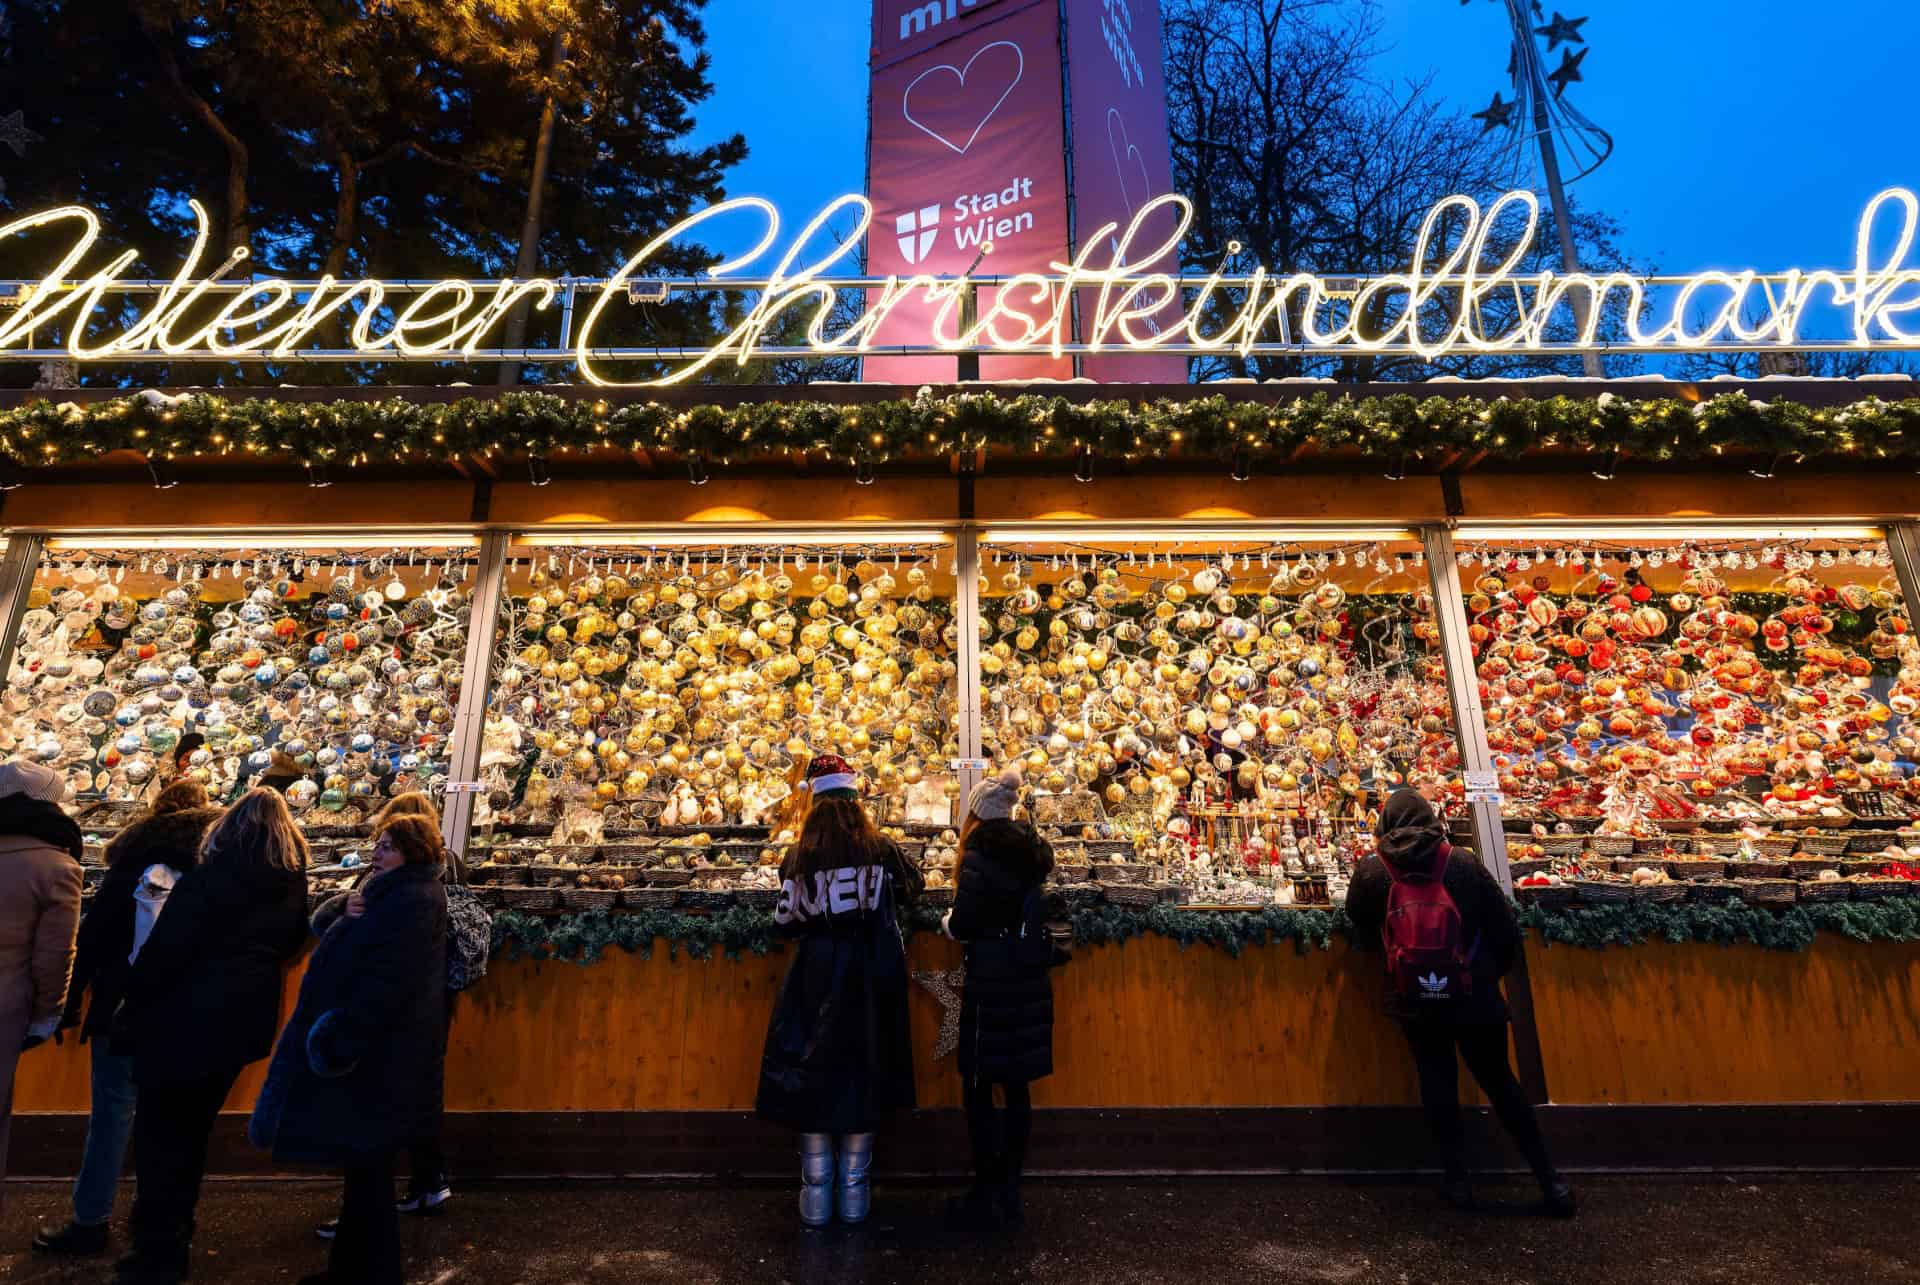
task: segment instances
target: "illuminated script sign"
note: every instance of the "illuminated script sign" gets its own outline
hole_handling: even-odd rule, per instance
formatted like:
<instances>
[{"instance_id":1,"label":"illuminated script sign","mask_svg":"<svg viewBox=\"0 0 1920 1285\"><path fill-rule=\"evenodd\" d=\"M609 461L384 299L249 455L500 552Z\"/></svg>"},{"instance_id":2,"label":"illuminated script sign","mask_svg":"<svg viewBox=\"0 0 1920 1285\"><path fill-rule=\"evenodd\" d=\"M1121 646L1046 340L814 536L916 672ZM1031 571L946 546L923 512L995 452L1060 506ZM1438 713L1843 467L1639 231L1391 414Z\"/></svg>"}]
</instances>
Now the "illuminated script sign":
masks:
<instances>
[{"instance_id":1,"label":"illuminated script sign","mask_svg":"<svg viewBox=\"0 0 1920 1285\"><path fill-rule=\"evenodd\" d=\"M1 288L0 358L108 362L172 360L573 362L582 378L604 386L668 386L756 360L904 353L1269 355L1411 354L1429 360L1460 354L1920 348L1920 270L1906 265L1920 226L1920 196L1897 187L1874 196L1859 221L1852 265L1844 270L1711 271L1680 277L1521 271L1541 216L1531 192L1509 192L1485 208L1466 196L1447 197L1425 216L1406 270L1357 279L1302 274L1182 275L1128 266L1177 262L1193 211L1183 196L1147 201L1124 229L1113 223L1084 236L1082 252L1041 272L999 277L896 275L856 285L829 275L856 252L875 217L871 202L855 194L834 200L783 246L780 213L763 198L737 198L695 213L636 251L612 277L415 281L227 277L247 256L239 249L213 273L204 272L210 220L197 202L198 232L175 276L151 283L122 279L139 255L128 249L94 270L84 267L101 233L98 217L80 206L60 207L0 224L0 246L55 244L53 267L40 279ZM724 314L727 332L710 346L688 348L612 339L635 299L746 290L752 302ZM719 219L748 221L754 245L695 279L658 279L652 265L667 244ZM521 303L551 314L557 299L567 301L557 343L509 350L488 347L503 319ZM924 340L907 345L874 337L907 300L932 309ZM1836 309L1847 338L1814 342L1806 333L1809 310ZM616 362L645 362L648 378L620 379ZM1075 326L1074 295L1094 301ZM583 289L584 316L576 320L570 301ZM830 233L851 218L852 234Z\"/></svg>"}]
</instances>

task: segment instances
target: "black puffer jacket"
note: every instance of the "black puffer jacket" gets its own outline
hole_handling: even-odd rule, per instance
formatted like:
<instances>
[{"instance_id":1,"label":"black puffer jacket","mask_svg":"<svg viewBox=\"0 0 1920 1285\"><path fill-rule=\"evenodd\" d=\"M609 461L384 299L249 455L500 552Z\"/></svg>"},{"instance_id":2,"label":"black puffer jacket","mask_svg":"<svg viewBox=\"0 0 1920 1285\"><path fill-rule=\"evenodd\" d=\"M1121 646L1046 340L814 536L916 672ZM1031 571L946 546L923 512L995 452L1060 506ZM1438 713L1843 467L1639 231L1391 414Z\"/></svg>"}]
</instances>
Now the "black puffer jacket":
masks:
<instances>
[{"instance_id":1,"label":"black puffer jacket","mask_svg":"<svg viewBox=\"0 0 1920 1285\"><path fill-rule=\"evenodd\" d=\"M150 815L123 829L106 847L107 873L92 898L78 930L74 968L63 1025L81 1025L81 1042L110 1033L112 1018L121 1001L129 972L135 917L135 891L145 870L158 863L182 874L196 865L201 838L221 813L217 808L201 808ZM90 986L93 995L90 1007L84 1000Z\"/></svg>"},{"instance_id":2,"label":"black puffer jacket","mask_svg":"<svg viewBox=\"0 0 1920 1285\"><path fill-rule=\"evenodd\" d=\"M431 1130L440 1117L444 1077L446 898L438 867L408 864L370 878L361 886L366 908L362 916L336 918L314 951L293 1014L281 1036L249 1130L252 1140L285 1162L340 1163L362 1154L388 1151Z\"/></svg>"},{"instance_id":3,"label":"black puffer jacket","mask_svg":"<svg viewBox=\"0 0 1920 1285\"><path fill-rule=\"evenodd\" d=\"M919 894L924 879L891 842L875 855L849 854L844 866L786 879L775 919L778 933L796 941L793 957L770 1017L755 1108L759 1117L805 1133L869 1133L893 1111L915 1107L915 1086L908 996L909 974L897 915Z\"/></svg>"},{"instance_id":4,"label":"black puffer jacket","mask_svg":"<svg viewBox=\"0 0 1920 1285\"><path fill-rule=\"evenodd\" d=\"M1442 881L1460 914L1464 944L1471 953L1472 995L1457 1002L1448 1017L1463 1024L1505 1022L1509 1013L1498 983L1514 966L1522 942L1516 912L1490 873L1470 854L1453 849L1448 858ZM1383 948L1382 937L1393 880L1379 855L1362 860L1352 875L1346 907L1360 945L1377 951ZM1398 869L1420 871L1432 869L1435 846L1400 856ZM1417 1017L1409 1012L1397 991L1388 986L1385 1003L1390 1016L1404 1020Z\"/></svg>"},{"instance_id":5,"label":"black puffer jacket","mask_svg":"<svg viewBox=\"0 0 1920 1285\"><path fill-rule=\"evenodd\" d=\"M1030 825L1009 820L981 822L970 834L961 858L953 912L948 923L949 934L966 944L966 972L958 1054L961 1073L969 1082L1024 1083L1052 1074L1053 1003L1050 976L1053 946L1045 930L1041 886L1052 865L1052 850Z\"/></svg>"},{"instance_id":6,"label":"black puffer jacket","mask_svg":"<svg viewBox=\"0 0 1920 1285\"><path fill-rule=\"evenodd\" d=\"M285 968L307 939L306 872L219 862L197 864L177 885L128 977L122 1008L112 1024L112 1051L135 1057L138 1082L187 1080L227 1073L270 1054L279 1022Z\"/></svg>"}]
</instances>

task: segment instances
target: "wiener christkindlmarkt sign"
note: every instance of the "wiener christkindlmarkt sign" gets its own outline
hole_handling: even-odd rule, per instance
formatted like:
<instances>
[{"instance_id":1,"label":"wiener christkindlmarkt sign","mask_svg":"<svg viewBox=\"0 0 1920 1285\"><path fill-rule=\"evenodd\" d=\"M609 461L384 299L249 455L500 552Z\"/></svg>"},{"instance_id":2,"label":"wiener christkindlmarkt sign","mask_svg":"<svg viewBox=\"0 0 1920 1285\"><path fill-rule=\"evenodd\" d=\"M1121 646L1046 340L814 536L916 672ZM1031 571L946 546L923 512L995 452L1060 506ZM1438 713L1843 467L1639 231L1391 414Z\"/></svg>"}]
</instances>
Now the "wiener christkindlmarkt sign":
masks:
<instances>
[{"instance_id":1,"label":"wiener christkindlmarkt sign","mask_svg":"<svg viewBox=\"0 0 1920 1285\"><path fill-rule=\"evenodd\" d=\"M838 197L785 242L780 212L764 198L732 199L693 214L638 248L612 277L432 281L225 279L248 255L241 247L212 272L205 271L209 218L195 202L198 231L172 279L146 286L122 279L139 254L131 249L90 267L102 225L89 209L67 205L0 224L0 243L24 237L48 248L46 274L15 286L0 319L0 359L63 357L85 363L196 359L571 361L589 383L646 388L692 381L717 367L773 357L978 352L1005 356L1407 353L1431 360L1459 353L1808 349L1920 350L1920 269L1908 264L1920 224L1920 195L1894 187L1872 198L1859 221L1852 264L1841 269L1709 271L1650 283L1630 273L1521 272L1540 217L1531 192L1509 192L1485 208L1468 196L1447 197L1426 215L1406 270L1356 280L1302 273L1186 276L1128 265L1173 261L1191 220L1191 205L1176 194L1148 200L1125 225L1104 223L1073 257L997 279L969 323L961 303L982 281L973 274L889 273L870 289L862 312L835 328L836 269L845 266L874 223L874 203L860 194ZM666 284L697 292L753 281L752 302L722 338L704 348L609 344L604 336L664 246L723 218L750 221L753 245L700 278ZM504 316L523 299L546 311L567 291L587 288L590 301L563 344L547 351L488 348ZM1813 342L1803 332L1809 312L1830 306L1850 320L1845 339ZM656 377L623 382L602 369L620 359L665 364ZM1580 300L1620 305L1620 337L1600 336L1603 306L1575 307ZM995 236L1009 220L988 192L974 205ZM796 317L804 322L802 344L771 338ZM1071 305L1078 294L1092 297L1075 340ZM926 319L905 336L892 323L921 307ZM343 347L322 348L320 336L344 325ZM825 230L850 217L854 235L834 239ZM54 350L32 346L50 330L63 336ZM1499 297L1518 304L1496 313L1484 306Z\"/></svg>"}]
</instances>

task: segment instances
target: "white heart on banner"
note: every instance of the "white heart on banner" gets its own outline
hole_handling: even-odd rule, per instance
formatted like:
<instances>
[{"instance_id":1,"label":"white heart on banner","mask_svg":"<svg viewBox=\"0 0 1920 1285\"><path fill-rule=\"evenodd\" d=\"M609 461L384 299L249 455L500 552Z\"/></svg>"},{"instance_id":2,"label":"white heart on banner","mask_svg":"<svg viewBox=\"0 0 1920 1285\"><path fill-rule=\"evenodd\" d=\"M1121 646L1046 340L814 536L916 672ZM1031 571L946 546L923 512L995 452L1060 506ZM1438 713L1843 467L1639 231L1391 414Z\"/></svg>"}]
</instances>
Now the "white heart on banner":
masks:
<instances>
[{"instance_id":1,"label":"white heart on banner","mask_svg":"<svg viewBox=\"0 0 1920 1285\"><path fill-rule=\"evenodd\" d=\"M910 81L903 92L902 111L905 120L954 152L963 156L1020 82L1024 72L1024 56L1018 44L1001 39L982 46L963 65L941 64L928 68ZM986 110L976 116L965 109L967 100L981 101L998 86L998 93ZM930 77L951 76L954 82L953 90L943 90L944 80L927 85ZM994 55L981 69L980 81L971 80L975 64L990 54ZM920 115L915 115L915 93L922 85ZM1005 54L994 51L1011 51L1012 61L1007 63ZM965 130L964 141L954 141Z\"/></svg>"}]
</instances>

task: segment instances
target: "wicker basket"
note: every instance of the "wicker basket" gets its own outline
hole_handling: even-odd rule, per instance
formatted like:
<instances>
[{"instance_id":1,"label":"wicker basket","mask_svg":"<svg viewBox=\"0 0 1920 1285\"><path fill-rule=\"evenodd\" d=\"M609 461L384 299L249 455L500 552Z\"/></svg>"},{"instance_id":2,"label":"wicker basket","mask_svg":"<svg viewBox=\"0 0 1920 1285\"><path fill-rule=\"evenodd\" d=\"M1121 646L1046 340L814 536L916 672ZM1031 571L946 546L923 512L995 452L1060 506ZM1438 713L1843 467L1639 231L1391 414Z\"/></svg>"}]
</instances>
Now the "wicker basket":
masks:
<instances>
[{"instance_id":1,"label":"wicker basket","mask_svg":"<svg viewBox=\"0 0 1920 1285\"><path fill-rule=\"evenodd\" d=\"M1695 836L1691 843L1692 852L1704 857L1729 857L1737 854L1740 850L1742 840L1737 836L1715 835Z\"/></svg>"},{"instance_id":2,"label":"wicker basket","mask_svg":"<svg viewBox=\"0 0 1920 1285\"><path fill-rule=\"evenodd\" d=\"M920 904L941 908L950 907L954 904L956 890L951 887L924 890L919 899Z\"/></svg>"},{"instance_id":3,"label":"wicker basket","mask_svg":"<svg viewBox=\"0 0 1920 1285\"><path fill-rule=\"evenodd\" d=\"M1549 859L1524 859L1509 861L1510 876L1515 880L1535 874L1551 873L1554 862Z\"/></svg>"},{"instance_id":4,"label":"wicker basket","mask_svg":"<svg viewBox=\"0 0 1920 1285\"><path fill-rule=\"evenodd\" d=\"M1522 906L1534 906L1549 910L1563 909L1575 903L1578 889L1569 884L1540 886L1515 887L1515 900Z\"/></svg>"},{"instance_id":5,"label":"wicker basket","mask_svg":"<svg viewBox=\"0 0 1920 1285\"><path fill-rule=\"evenodd\" d=\"M1670 882L1666 882L1632 885L1632 900L1654 903L1675 903L1687 900L1689 894L1687 884Z\"/></svg>"},{"instance_id":6,"label":"wicker basket","mask_svg":"<svg viewBox=\"0 0 1920 1285\"><path fill-rule=\"evenodd\" d=\"M751 888L738 890L733 893L735 904L754 909L771 910L778 905L782 893L780 889ZM931 890L924 894L922 900L929 904L942 904L934 899L943 893L951 896L951 889Z\"/></svg>"},{"instance_id":7,"label":"wicker basket","mask_svg":"<svg viewBox=\"0 0 1920 1285\"><path fill-rule=\"evenodd\" d=\"M1910 897L1914 887L1913 881L1895 878L1862 877L1853 880L1854 898L1860 900L1879 900Z\"/></svg>"},{"instance_id":8,"label":"wicker basket","mask_svg":"<svg viewBox=\"0 0 1920 1285\"><path fill-rule=\"evenodd\" d=\"M1596 854L1605 857L1623 857L1631 855L1638 850L1636 840L1631 836L1601 835L1593 835L1584 840L1586 848Z\"/></svg>"},{"instance_id":9,"label":"wicker basket","mask_svg":"<svg viewBox=\"0 0 1920 1285\"><path fill-rule=\"evenodd\" d=\"M1656 827L1669 834L1694 834L1702 828L1702 821L1697 818L1654 818L1653 823Z\"/></svg>"},{"instance_id":10,"label":"wicker basket","mask_svg":"<svg viewBox=\"0 0 1920 1285\"><path fill-rule=\"evenodd\" d=\"M1128 883L1101 883L1101 891L1109 904L1126 907L1145 908L1157 905L1162 899L1162 891L1158 886Z\"/></svg>"},{"instance_id":11,"label":"wicker basket","mask_svg":"<svg viewBox=\"0 0 1920 1285\"><path fill-rule=\"evenodd\" d=\"M1672 841L1665 838L1634 838L1632 844L1631 851L1636 854L1659 855L1667 852L1672 845Z\"/></svg>"},{"instance_id":12,"label":"wicker basket","mask_svg":"<svg viewBox=\"0 0 1920 1285\"><path fill-rule=\"evenodd\" d=\"M1736 878L1771 879L1786 879L1791 877L1791 862L1784 859L1761 859L1757 858L1753 860L1729 863L1729 872Z\"/></svg>"},{"instance_id":13,"label":"wicker basket","mask_svg":"<svg viewBox=\"0 0 1920 1285\"><path fill-rule=\"evenodd\" d=\"M1710 817L1702 821L1702 830L1709 834L1730 834L1738 830L1742 823L1740 819L1735 817Z\"/></svg>"},{"instance_id":14,"label":"wicker basket","mask_svg":"<svg viewBox=\"0 0 1920 1285\"><path fill-rule=\"evenodd\" d=\"M530 911L551 910L557 906L559 890L542 887L505 887L500 890L503 905L510 909Z\"/></svg>"},{"instance_id":15,"label":"wicker basket","mask_svg":"<svg viewBox=\"0 0 1920 1285\"><path fill-rule=\"evenodd\" d=\"M1797 896L1801 904L1843 901L1851 899L1853 895L1853 885L1844 879L1823 881L1809 881L1801 883Z\"/></svg>"},{"instance_id":16,"label":"wicker basket","mask_svg":"<svg viewBox=\"0 0 1920 1285\"><path fill-rule=\"evenodd\" d=\"M1749 905L1771 907L1792 906L1796 900L1800 885L1793 880L1771 879L1743 879L1736 882L1743 900Z\"/></svg>"},{"instance_id":17,"label":"wicker basket","mask_svg":"<svg viewBox=\"0 0 1920 1285\"><path fill-rule=\"evenodd\" d=\"M1811 856L1838 857L1847 851L1851 835L1835 833L1833 834L1806 834L1799 837L1798 848L1801 853Z\"/></svg>"},{"instance_id":18,"label":"wicker basket","mask_svg":"<svg viewBox=\"0 0 1920 1285\"><path fill-rule=\"evenodd\" d=\"M676 888L662 887L629 887L620 892L620 906L629 909L670 909L677 906L680 894Z\"/></svg>"},{"instance_id":19,"label":"wicker basket","mask_svg":"<svg viewBox=\"0 0 1920 1285\"><path fill-rule=\"evenodd\" d=\"M1613 873L1631 876L1636 871L1643 868L1662 868L1665 862L1656 855L1648 854L1614 859L1596 864L1601 868L1610 869Z\"/></svg>"},{"instance_id":20,"label":"wicker basket","mask_svg":"<svg viewBox=\"0 0 1920 1285\"><path fill-rule=\"evenodd\" d=\"M1723 903L1737 899L1740 895L1740 888L1736 883L1725 880L1702 880L1686 884L1687 897L1690 902L1701 903Z\"/></svg>"},{"instance_id":21,"label":"wicker basket","mask_svg":"<svg viewBox=\"0 0 1920 1285\"><path fill-rule=\"evenodd\" d=\"M1797 879L1808 879L1816 877L1823 871L1831 869L1837 870L1840 863L1830 858L1814 858L1796 857L1788 863L1791 876Z\"/></svg>"},{"instance_id":22,"label":"wicker basket","mask_svg":"<svg viewBox=\"0 0 1920 1285\"><path fill-rule=\"evenodd\" d=\"M711 910L723 910L733 905L736 894L732 889L690 889L682 889L679 894L681 906L690 909Z\"/></svg>"},{"instance_id":23,"label":"wicker basket","mask_svg":"<svg viewBox=\"0 0 1920 1285\"><path fill-rule=\"evenodd\" d=\"M651 867L640 872L643 879L650 885L661 887L679 887L690 883L694 874L692 870L683 868Z\"/></svg>"},{"instance_id":24,"label":"wicker basket","mask_svg":"<svg viewBox=\"0 0 1920 1285\"><path fill-rule=\"evenodd\" d=\"M1104 884L1136 884L1145 882L1150 868L1144 864L1132 863L1096 862L1090 864L1090 876L1096 882Z\"/></svg>"},{"instance_id":25,"label":"wicker basket","mask_svg":"<svg viewBox=\"0 0 1920 1285\"><path fill-rule=\"evenodd\" d=\"M1783 859L1791 857L1797 846L1797 839L1791 835L1770 835L1754 842L1755 854L1765 858Z\"/></svg>"},{"instance_id":26,"label":"wicker basket","mask_svg":"<svg viewBox=\"0 0 1920 1285\"><path fill-rule=\"evenodd\" d=\"M1102 863L1131 862L1137 853L1134 844L1128 840L1101 839L1085 841L1084 846L1088 861Z\"/></svg>"},{"instance_id":27,"label":"wicker basket","mask_svg":"<svg viewBox=\"0 0 1920 1285\"><path fill-rule=\"evenodd\" d=\"M1632 898L1633 890L1630 884L1591 880L1573 880L1570 885L1576 889L1580 901L1589 904L1617 904L1626 902Z\"/></svg>"},{"instance_id":28,"label":"wicker basket","mask_svg":"<svg viewBox=\"0 0 1920 1285\"><path fill-rule=\"evenodd\" d=\"M1664 868L1670 878L1681 881L1710 880L1724 879L1729 865L1725 860L1681 859L1664 862Z\"/></svg>"},{"instance_id":29,"label":"wicker basket","mask_svg":"<svg viewBox=\"0 0 1920 1285\"><path fill-rule=\"evenodd\" d=\"M1100 903L1102 896L1101 890L1096 886L1089 884L1080 884L1058 890L1066 912L1088 909Z\"/></svg>"},{"instance_id":30,"label":"wicker basket","mask_svg":"<svg viewBox=\"0 0 1920 1285\"><path fill-rule=\"evenodd\" d=\"M1053 879L1056 884L1072 884L1085 883L1091 881L1091 867L1084 863L1058 863L1054 868Z\"/></svg>"},{"instance_id":31,"label":"wicker basket","mask_svg":"<svg viewBox=\"0 0 1920 1285\"><path fill-rule=\"evenodd\" d=\"M1858 818L1843 810L1839 816L1819 815L1802 819L1806 822L1823 829L1835 830L1850 828Z\"/></svg>"},{"instance_id":32,"label":"wicker basket","mask_svg":"<svg viewBox=\"0 0 1920 1285\"><path fill-rule=\"evenodd\" d=\"M1878 853L1890 845L1898 842L1897 832L1893 830L1856 830L1848 832L1847 852L1869 854Z\"/></svg>"},{"instance_id":33,"label":"wicker basket","mask_svg":"<svg viewBox=\"0 0 1920 1285\"><path fill-rule=\"evenodd\" d=\"M1536 841L1548 857L1570 857L1579 855L1588 842L1583 835L1550 835L1541 838Z\"/></svg>"},{"instance_id":34,"label":"wicker basket","mask_svg":"<svg viewBox=\"0 0 1920 1285\"><path fill-rule=\"evenodd\" d=\"M574 888L561 890L560 899L562 907L569 911L578 912L614 909L619 899L619 890L594 888Z\"/></svg>"}]
</instances>

